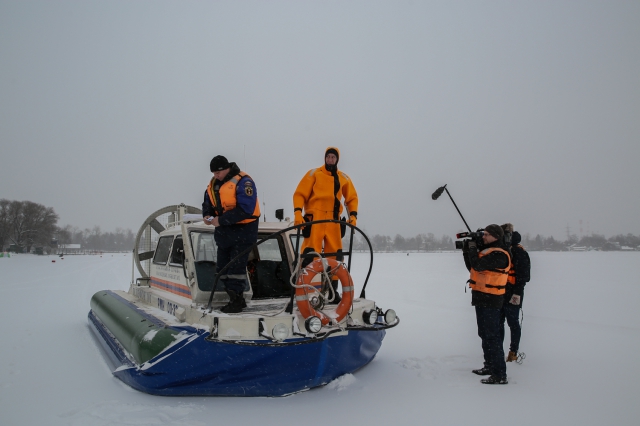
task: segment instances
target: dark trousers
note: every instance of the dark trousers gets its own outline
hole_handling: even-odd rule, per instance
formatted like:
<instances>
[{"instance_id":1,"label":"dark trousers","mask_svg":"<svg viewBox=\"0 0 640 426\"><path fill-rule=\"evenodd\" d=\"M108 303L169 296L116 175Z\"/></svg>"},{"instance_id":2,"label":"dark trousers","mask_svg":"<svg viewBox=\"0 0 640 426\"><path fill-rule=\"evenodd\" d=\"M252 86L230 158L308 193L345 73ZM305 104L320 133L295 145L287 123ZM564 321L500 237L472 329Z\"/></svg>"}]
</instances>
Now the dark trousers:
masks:
<instances>
[{"instance_id":1,"label":"dark trousers","mask_svg":"<svg viewBox=\"0 0 640 426\"><path fill-rule=\"evenodd\" d=\"M478 334L482 341L482 345L484 357L485 366L490 369L492 375L500 377L506 377L506 365L501 336L500 331L500 320L502 311L500 308L475 306L478 329Z\"/></svg>"},{"instance_id":2,"label":"dark trousers","mask_svg":"<svg viewBox=\"0 0 640 426\"><path fill-rule=\"evenodd\" d=\"M253 222L245 225L233 225L225 227L222 226L215 229L214 237L217 247L217 272L219 272L232 260L241 253L253 245L257 241L258 221ZM246 278L247 274L246 270L249 252L247 252L232 263L222 274L219 281L223 283L226 290L231 290L238 294L240 294L249 289L249 284Z\"/></svg>"},{"instance_id":3,"label":"dark trousers","mask_svg":"<svg viewBox=\"0 0 640 426\"><path fill-rule=\"evenodd\" d=\"M510 351L517 353L519 349L519 344L521 336L521 326L519 321L520 311L522 306L523 296L521 298L520 305L512 305L505 299L503 306L500 322L500 327L501 341L504 342L505 332L505 319L510 330Z\"/></svg>"}]
</instances>

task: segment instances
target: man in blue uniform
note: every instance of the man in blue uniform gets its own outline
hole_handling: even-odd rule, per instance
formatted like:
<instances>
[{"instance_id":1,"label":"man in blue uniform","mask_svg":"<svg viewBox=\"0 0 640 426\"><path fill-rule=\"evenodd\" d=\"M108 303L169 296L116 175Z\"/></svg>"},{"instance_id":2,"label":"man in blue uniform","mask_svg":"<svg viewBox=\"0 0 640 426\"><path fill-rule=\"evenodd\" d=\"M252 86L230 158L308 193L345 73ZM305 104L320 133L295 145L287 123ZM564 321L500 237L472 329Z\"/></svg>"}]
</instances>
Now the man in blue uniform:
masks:
<instances>
[{"instance_id":1,"label":"man in blue uniform","mask_svg":"<svg viewBox=\"0 0 640 426\"><path fill-rule=\"evenodd\" d=\"M249 175L239 169L235 162L229 163L225 156L218 155L211 160L210 167L213 176L205 192L202 210L205 224L216 226L214 237L217 247L217 268L218 272L240 253L244 251L257 241L260 208L255 184ZM249 287L246 278L246 269L249 252L235 261L220 278L231 301L220 310L226 313L240 313L246 305L242 292Z\"/></svg>"}]
</instances>

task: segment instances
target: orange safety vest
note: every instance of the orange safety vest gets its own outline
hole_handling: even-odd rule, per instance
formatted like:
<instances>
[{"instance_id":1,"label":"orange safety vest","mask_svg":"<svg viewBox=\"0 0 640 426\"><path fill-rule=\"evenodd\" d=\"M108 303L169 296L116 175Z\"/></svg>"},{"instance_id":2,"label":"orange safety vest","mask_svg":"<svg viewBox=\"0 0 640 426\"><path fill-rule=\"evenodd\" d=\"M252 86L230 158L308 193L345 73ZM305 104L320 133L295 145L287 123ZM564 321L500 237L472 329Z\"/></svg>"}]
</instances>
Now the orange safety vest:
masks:
<instances>
[{"instance_id":1,"label":"orange safety vest","mask_svg":"<svg viewBox=\"0 0 640 426\"><path fill-rule=\"evenodd\" d=\"M516 275L514 265L512 262L510 265L510 269L508 275L508 280L507 282L512 285L515 285L516 281ZM524 247L520 244L519 243L517 247L524 249Z\"/></svg>"},{"instance_id":2,"label":"orange safety vest","mask_svg":"<svg viewBox=\"0 0 640 426\"><path fill-rule=\"evenodd\" d=\"M486 293L496 295L504 295L508 277L509 270L511 266L511 260L508 252L501 248L493 247L484 250L478 253L479 259L495 251L499 251L506 254L510 265L503 269L481 271L477 271L472 268L469 283L470 289Z\"/></svg>"},{"instance_id":3,"label":"orange safety vest","mask_svg":"<svg viewBox=\"0 0 640 426\"><path fill-rule=\"evenodd\" d=\"M223 212L230 211L236 207L236 190L237 184L244 176L251 177L243 171L240 171L237 175L221 185L218 191ZM259 205L259 201L256 197L256 204L251 218L236 222L239 224L244 224L252 222L259 218L261 214ZM216 198L214 193L213 184L216 178L212 178L207 188L207 192L214 209L216 206Z\"/></svg>"}]
</instances>

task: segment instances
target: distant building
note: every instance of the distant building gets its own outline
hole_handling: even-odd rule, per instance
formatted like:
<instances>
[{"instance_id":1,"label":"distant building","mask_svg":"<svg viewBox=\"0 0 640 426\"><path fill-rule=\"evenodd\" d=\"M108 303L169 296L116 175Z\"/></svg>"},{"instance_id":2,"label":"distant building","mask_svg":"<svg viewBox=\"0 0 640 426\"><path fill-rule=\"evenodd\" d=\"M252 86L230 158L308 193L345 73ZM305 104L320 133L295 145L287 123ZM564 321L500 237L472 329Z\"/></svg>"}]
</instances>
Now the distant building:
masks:
<instances>
[{"instance_id":1,"label":"distant building","mask_svg":"<svg viewBox=\"0 0 640 426\"><path fill-rule=\"evenodd\" d=\"M57 252L61 254L76 254L81 252L81 244L58 244Z\"/></svg>"}]
</instances>

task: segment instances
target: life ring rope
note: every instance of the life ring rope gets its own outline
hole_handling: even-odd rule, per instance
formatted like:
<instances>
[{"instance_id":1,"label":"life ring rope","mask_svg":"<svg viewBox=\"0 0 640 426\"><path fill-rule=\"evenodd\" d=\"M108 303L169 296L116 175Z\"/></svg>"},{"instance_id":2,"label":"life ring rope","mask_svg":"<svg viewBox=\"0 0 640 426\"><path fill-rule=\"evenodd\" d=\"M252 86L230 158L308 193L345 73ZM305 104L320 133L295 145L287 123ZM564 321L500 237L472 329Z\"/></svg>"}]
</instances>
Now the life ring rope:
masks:
<instances>
[{"instance_id":1,"label":"life ring rope","mask_svg":"<svg viewBox=\"0 0 640 426\"><path fill-rule=\"evenodd\" d=\"M295 298L297 307L306 320L311 316L315 316L319 317L323 325L338 325L347 315L351 310L354 297L355 288L351 277L344 263L331 259L322 258L318 253L312 253L319 257L304 268L297 267L292 277L291 284L295 289ZM319 309L314 309L309 300L309 292L318 293L319 291L316 286L312 285L313 280L318 274L322 274L322 277L330 283L332 277L337 276L342 288L342 299L338 304L334 312L330 312L326 313ZM332 285L328 285L330 296L328 300L331 301L335 299L335 292Z\"/></svg>"}]
</instances>

